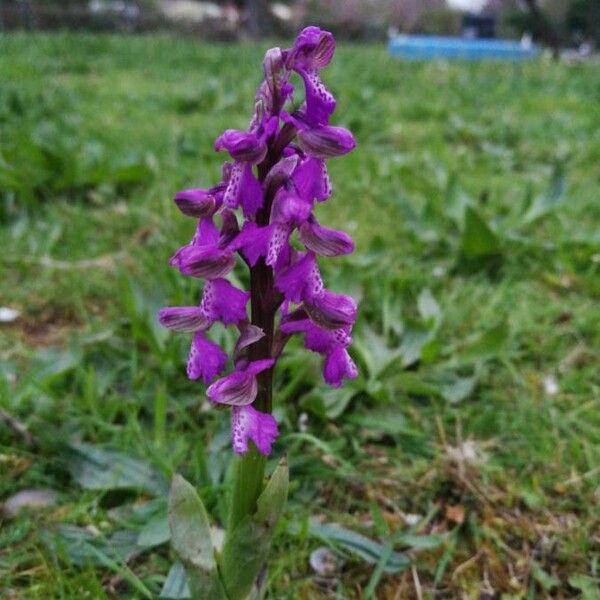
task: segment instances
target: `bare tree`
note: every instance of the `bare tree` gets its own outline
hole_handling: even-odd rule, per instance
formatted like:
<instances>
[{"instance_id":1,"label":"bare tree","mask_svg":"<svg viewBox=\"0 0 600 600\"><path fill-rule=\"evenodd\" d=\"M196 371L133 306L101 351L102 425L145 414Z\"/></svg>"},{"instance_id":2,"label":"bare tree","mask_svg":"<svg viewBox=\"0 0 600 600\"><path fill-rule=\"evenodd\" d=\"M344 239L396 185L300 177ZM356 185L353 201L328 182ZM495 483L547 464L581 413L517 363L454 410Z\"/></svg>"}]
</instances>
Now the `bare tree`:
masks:
<instances>
[{"instance_id":1,"label":"bare tree","mask_svg":"<svg viewBox=\"0 0 600 600\"><path fill-rule=\"evenodd\" d=\"M555 59L559 57L561 46L561 40L559 35L550 18L540 7L538 0L522 0L529 11L537 31L534 31L539 37L543 41L551 48Z\"/></svg>"},{"instance_id":2,"label":"bare tree","mask_svg":"<svg viewBox=\"0 0 600 600\"><path fill-rule=\"evenodd\" d=\"M269 4L267 0L245 0L246 26L246 31L250 37L257 39L272 32L272 16L269 8Z\"/></svg>"}]
</instances>

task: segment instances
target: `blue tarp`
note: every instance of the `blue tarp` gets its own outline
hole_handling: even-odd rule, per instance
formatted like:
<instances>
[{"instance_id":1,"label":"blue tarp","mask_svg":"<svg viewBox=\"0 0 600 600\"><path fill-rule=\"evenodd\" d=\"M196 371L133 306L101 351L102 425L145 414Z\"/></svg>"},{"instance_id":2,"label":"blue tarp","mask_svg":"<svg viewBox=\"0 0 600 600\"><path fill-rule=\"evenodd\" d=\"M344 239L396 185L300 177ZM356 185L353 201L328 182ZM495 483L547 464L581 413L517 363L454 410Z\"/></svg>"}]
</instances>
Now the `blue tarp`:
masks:
<instances>
[{"instance_id":1,"label":"blue tarp","mask_svg":"<svg viewBox=\"0 0 600 600\"><path fill-rule=\"evenodd\" d=\"M475 39L451 37L407 35L400 35L390 40L389 51L391 55L413 60L450 59L481 60L480 59L510 60L514 61L532 58L539 54L539 48L533 44L524 44L514 41L490 39Z\"/></svg>"}]
</instances>

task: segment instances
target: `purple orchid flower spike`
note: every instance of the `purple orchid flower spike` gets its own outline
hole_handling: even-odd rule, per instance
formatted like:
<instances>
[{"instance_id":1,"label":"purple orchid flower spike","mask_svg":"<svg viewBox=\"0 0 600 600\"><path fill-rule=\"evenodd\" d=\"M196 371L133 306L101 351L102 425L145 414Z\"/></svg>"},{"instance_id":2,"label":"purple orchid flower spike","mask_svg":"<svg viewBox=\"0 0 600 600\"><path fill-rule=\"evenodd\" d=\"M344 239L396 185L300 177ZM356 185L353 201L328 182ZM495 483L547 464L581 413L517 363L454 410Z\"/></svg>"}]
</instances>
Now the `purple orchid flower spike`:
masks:
<instances>
[{"instance_id":1,"label":"purple orchid flower spike","mask_svg":"<svg viewBox=\"0 0 600 600\"><path fill-rule=\"evenodd\" d=\"M325 161L351 152L357 144L349 130L329 123L337 102L321 80L321 72L333 59L335 44L332 34L317 27L306 27L290 49L271 48L264 57L264 79L256 92L254 113L247 130L226 129L215 141L215 150L228 152L230 160L224 164L222 180L210 189L185 189L174 196L181 213L199 220L193 240L178 250L169 263L184 275L206 280L199 305L165 308L159 312L160 324L175 331L193 334L187 366L188 377L208 384L206 394L213 405L230 406L233 450L244 455L253 445L261 454L268 455L278 435L277 423L271 414L273 368L288 338L296 333L302 334L306 348L323 356L323 377L327 384L336 387L359 373L348 351L358 306L351 297L326 289L319 268L318 257L335 257L352 253L355 244L347 233L321 226L314 213L316 206L333 195ZM239 328L239 338L231 354L232 371L222 376L230 357L208 335L214 322ZM250 270L250 291L239 290L228 280L240 257ZM296 111L289 107L294 91L290 76L298 73L304 88L304 102Z\"/></svg>"}]
</instances>

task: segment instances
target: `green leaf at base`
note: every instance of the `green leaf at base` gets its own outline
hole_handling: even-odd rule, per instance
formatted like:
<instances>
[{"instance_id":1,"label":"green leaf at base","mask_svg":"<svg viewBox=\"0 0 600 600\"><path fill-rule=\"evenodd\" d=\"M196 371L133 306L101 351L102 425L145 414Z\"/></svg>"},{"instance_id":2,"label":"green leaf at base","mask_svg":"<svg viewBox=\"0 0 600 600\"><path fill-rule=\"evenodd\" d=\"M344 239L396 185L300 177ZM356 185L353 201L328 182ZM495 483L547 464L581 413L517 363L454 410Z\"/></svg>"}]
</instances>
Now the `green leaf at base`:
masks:
<instances>
[{"instance_id":1,"label":"green leaf at base","mask_svg":"<svg viewBox=\"0 0 600 600\"><path fill-rule=\"evenodd\" d=\"M247 515L232 531L228 531L225 542L223 552L219 562L219 570L228 595L232 599L245 598L251 594L253 586L259 577L266 562L274 529L284 507L287 497L289 478L287 462L284 457L280 462L257 501L257 509L254 515Z\"/></svg>"},{"instance_id":2,"label":"green leaf at base","mask_svg":"<svg viewBox=\"0 0 600 600\"><path fill-rule=\"evenodd\" d=\"M214 555L214 550L207 513L193 486L186 481L179 475L175 475L173 479L169 499L168 515L172 546L175 551L185 566L188 575L192 598L199 600L226 600L227 598L220 580Z\"/></svg>"}]
</instances>

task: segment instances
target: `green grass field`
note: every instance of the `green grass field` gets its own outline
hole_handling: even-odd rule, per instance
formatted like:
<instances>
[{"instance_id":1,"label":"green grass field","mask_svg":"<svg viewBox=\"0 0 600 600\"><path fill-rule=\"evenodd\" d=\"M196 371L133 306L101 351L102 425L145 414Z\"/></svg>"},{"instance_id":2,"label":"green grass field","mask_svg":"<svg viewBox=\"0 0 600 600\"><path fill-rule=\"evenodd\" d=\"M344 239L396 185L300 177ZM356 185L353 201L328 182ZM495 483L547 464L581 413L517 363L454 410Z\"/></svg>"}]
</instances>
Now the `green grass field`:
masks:
<instances>
[{"instance_id":1,"label":"green grass field","mask_svg":"<svg viewBox=\"0 0 600 600\"><path fill-rule=\"evenodd\" d=\"M321 385L319 359L292 343L278 366L275 410L283 431L273 457L288 454L292 479L291 496L274 543L268 598L599 598L600 556L600 65L570 65L541 61L524 64L408 64L388 58L383 48L342 46L324 77L339 99L335 120L356 132L358 150L330 164L335 196L318 210L323 222L349 230L357 242L357 254L322 265L330 287L361 299L353 352L362 375L339 392ZM177 212L170 199L181 188L215 183L223 157L212 152L213 139L226 127L246 127L265 46L208 45L166 37L1 35L0 44L0 306L19 310L18 319L0 324L0 498L5 501L22 489L55 490L54 503L0 521L0 597L10 599L157 598L172 563L164 512L168 479L177 471L196 484L217 525L224 521L229 460L228 413L206 409L203 386L185 379L186 336L171 335L156 324L158 307L195 301L200 287L167 267L168 257L191 236L194 224ZM316 574L308 562L311 552L325 544L335 558L328 573Z\"/></svg>"}]
</instances>

